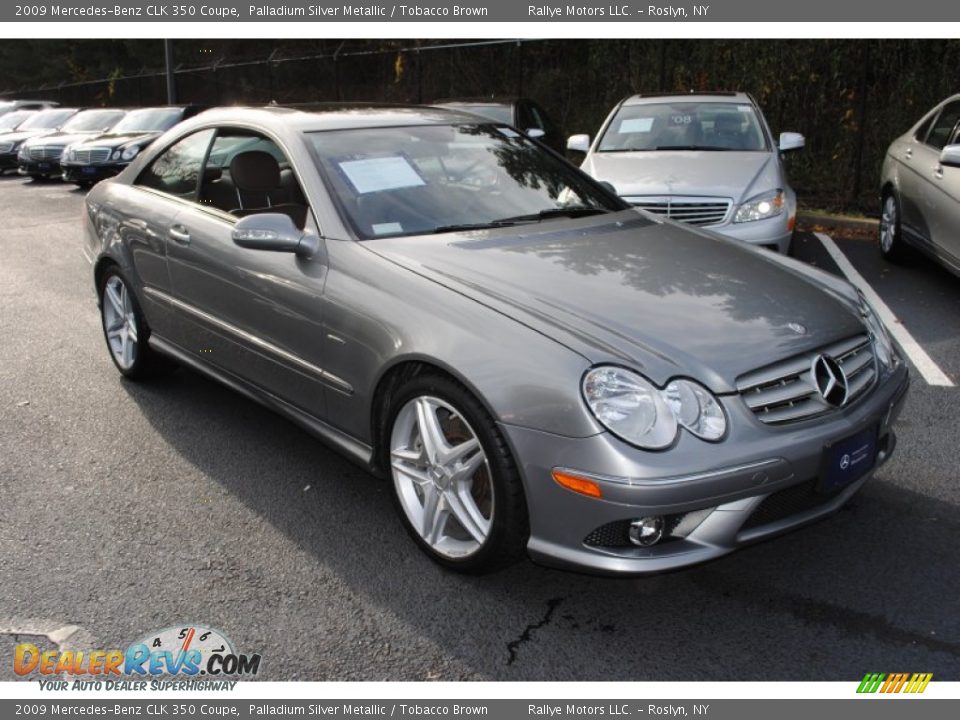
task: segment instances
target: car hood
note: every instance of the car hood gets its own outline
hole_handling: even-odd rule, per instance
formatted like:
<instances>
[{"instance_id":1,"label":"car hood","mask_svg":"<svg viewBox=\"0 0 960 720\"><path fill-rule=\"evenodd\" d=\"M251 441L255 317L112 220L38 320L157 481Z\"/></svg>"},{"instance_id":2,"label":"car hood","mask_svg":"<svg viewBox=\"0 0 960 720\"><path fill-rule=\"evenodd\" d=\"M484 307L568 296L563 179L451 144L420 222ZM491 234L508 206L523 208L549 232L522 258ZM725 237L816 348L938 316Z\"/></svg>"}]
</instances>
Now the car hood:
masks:
<instances>
[{"instance_id":1,"label":"car hood","mask_svg":"<svg viewBox=\"0 0 960 720\"><path fill-rule=\"evenodd\" d=\"M0 142L19 142L31 138L53 133L55 131L48 129L30 129L5 133L0 136Z\"/></svg>"},{"instance_id":2,"label":"car hood","mask_svg":"<svg viewBox=\"0 0 960 720\"><path fill-rule=\"evenodd\" d=\"M677 195L728 197L738 204L761 192L784 186L775 154L767 152L718 151L646 151L642 152L615 152L589 154L582 166L583 170L598 180L610 182L620 196Z\"/></svg>"},{"instance_id":3,"label":"car hood","mask_svg":"<svg viewBox=\"0 0 960 720\"><path fill-rule=\"evenodd\" d=\"M546 222L537 225L448 235L365 240L364 246L381 256L485 304L562 343L594 363L611 362L635 367L659 385L676 376L693 376L719 393L734 391L737 376L785 358L865 331L853 305L839 291L819 282L798 263L777 261L763 250L667 222L656 222L632 210L607 216Z\"/></svg>"},{"instance_id":4,"label":"car hood","mask_svg":"<svg viewBox=\"0 0 960 720\"><path fill-rule=\"evenodd\" d=\"M135 143L145 144L153 141L162 133L158 132L143 132L139 133L111 134L104 134L89 138L79 143L75 143L75 146L90 146L114 148L124 146L128 144Z\"/></svg>"},{"instance_id":5,"label":"car hood","mask_svg":"<svg viewBox=\"0 0 960 720\"><path fill-rule=\"evenodd\" d=\"M79 132L73 133L53 132L31 140L30 145L40 144L69 145L89 139L99 134L98 130L91 132Z\"/></svg>"}]
</instances>

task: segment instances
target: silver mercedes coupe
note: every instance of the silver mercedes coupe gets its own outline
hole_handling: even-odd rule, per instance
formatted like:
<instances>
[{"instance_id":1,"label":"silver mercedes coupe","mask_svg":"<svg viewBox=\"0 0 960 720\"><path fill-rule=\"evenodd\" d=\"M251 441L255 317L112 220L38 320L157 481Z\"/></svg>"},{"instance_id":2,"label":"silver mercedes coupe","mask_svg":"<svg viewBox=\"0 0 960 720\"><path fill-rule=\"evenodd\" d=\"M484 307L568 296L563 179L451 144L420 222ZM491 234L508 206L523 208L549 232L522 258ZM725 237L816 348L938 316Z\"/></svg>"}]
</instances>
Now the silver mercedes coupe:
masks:
<instances>
[{"instance_id":1,"label":"silver mercedes coupe","mask_svg":"<svg viewBox=\"0 0 960 720\"><path fill-rule=\"evenodd\" d=\"M433 560L466 573L494 569L526 554L545 564L604 573L643 574L694 564L826 516L855 494L895 449L894 424L908 386L908 369L874 312L851 284L801 263L633 208L565 160L507 125L446 109L341 106L318 109L232 108L207 111L164 134L115 178L98 183L87 196L85 252L90 260L108 353L123 376L139 381L174 361L218 380L294 421L389 482L402 520L413 539Z\"/></svg>"}]
</instances>

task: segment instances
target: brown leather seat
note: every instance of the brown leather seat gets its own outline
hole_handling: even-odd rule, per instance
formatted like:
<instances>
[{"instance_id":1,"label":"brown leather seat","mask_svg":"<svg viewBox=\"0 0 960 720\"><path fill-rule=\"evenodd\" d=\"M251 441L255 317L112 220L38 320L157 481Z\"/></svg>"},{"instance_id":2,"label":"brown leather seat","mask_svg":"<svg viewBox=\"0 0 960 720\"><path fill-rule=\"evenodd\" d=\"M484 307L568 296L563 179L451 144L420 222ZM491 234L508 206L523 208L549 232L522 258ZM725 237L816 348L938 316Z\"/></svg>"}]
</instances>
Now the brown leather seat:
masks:
<instances>
[{"instance_id":1,"label":"brown leather seat","mask_svg":"<svg viewBox=\"0 0 960 720\"><path fill-rule=\"evenodd\" d=\"M231 162L229 170L236 198L235 206L228 212L238 217L269 212L287 214L299 229L304 227L307 209L306 205L292 201L289 185L285 188L281 175L279 163L273 155L264 151L252 150L235 155Z\"/></svg>"}]
</instances>

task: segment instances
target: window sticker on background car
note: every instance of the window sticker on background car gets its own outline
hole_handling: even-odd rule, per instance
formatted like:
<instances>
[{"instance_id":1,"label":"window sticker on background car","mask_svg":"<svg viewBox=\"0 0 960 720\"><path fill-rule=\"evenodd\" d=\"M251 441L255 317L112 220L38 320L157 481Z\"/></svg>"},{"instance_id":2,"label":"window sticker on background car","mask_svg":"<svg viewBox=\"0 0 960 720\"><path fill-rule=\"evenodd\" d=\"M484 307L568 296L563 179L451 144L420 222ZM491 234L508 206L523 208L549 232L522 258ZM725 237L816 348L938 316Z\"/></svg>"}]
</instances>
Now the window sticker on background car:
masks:
<instances>
[{"instance_id":1,"label":"window sticker on background car","mask_svg":"<svg viewBox=\"0 0 960 720\"><path fill-rule=\"evenodd\" d=\"M404 232L401 224L397 222L390 222L388 223L376 223L371 226L374 233L378 235L397 233Z\"/></svg>"},{"instance_id":2,"label":"window sticker on background car","mask_svg":"<svg viewBox=\"0 0 960 720\"><path fill-rule=\"evenodd\" d=\"M751 112L752 108L748 105L738 105L737 107L738 111L743 112Z\"/></svg>"},{"instance_id":3,"label":"window sticker on background car","mask_svg":"<svg viewBox=\"0 0 960 720\"><path fill-rule=\"evenodd\" d=\"M404 156L391 156L338 162L339 167L359 195L379 191L421 186L426 184L422 177Z\"/></svg>"},{"instance_id":4,"label":"window sticker on background car","mask_svg":"<svg viewBox=\"0 0 960 720\"><path fill-rule=\"evenodd\" d=\"M622 120L618 129L618 134L637 133L645 133L651 131L654 119L649 118L631 118Z\"/></svg>"}]
</instances>

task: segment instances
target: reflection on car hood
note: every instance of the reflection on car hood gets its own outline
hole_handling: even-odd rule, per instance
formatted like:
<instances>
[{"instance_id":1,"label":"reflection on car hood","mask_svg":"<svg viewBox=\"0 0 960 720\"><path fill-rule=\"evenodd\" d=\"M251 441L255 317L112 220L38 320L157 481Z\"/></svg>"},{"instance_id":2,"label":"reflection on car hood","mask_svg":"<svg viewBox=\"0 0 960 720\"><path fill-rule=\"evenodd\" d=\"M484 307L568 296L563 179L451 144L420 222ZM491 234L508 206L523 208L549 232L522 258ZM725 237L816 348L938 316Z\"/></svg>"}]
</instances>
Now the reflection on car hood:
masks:
<instances>
[{"instance_id":1,"label":"reflection on car hood","mask_svg":"<svg viewBox=\"0 0 960 720\"><path fill-rule=\"evenodd\" d=\"M55 131L48 129L29 129L5 133L0 136L0 142L17 142L31 138L53 133Z\"/></svg>"},{"instance_id":2,"label":"reflection on car hood","mask_svg":"<svg viewBox=\"0 0 960 720\"><path fill-rule=\"evenodd\" d=\"M32 145L39 144L68 145L88 139L99 134L98 130L91 132L71 132L67 133L61 132L57 132L49 133L39 138L32 139L29 144Z\"/></svg>"},{"instance_id":3,"label":"reflection on car hood","mask_svg":"<svg viewBox=\"0 0 960 720\"><path fill-rule=\"evenodd\" d=\"M738 375L784 358L864 331L853 307L834 292L828 292L802 269L778 262L761 250L715 236L649 220L632 210L614 215L466 233L371 240L364 243L366 248L508 315L576 351L593 362L615 362L636 367L657 383L682 375L695 377L718 392L733 392ZM803 326L800 334L790 324Z\"/></svg>"},{"instance_id":4,"label":"reflection on car hood","mask_svg":"<svg viewBox=\"0 0 960 720\"><path fill-rule=\"evenodd\" d=\"M595 153L588 156L581 167L596 179L611 182L620 196L653 195L682 195L728 197L738 203L759 192L783 186L775 156L767 152L714 151L646 151L630 152Z\"/></svg>"},{"instance_id":5,"label":"reflection on car hood","mask_svg":"<svg viewBox=\"0 0 960 720\"><path fill-rule=\"evenodd\" d=\"M90 146L115 148L132 143L146 144L153 141L162 133L158 132L144 132L140 133L106 134L96 136L75 144L75 146Z\"/></svg>"}]
</instances>

